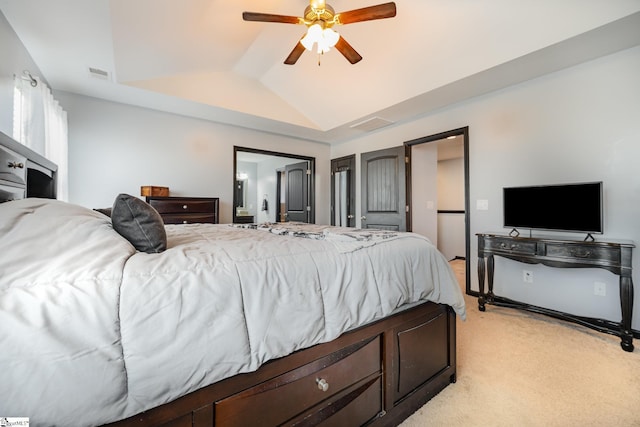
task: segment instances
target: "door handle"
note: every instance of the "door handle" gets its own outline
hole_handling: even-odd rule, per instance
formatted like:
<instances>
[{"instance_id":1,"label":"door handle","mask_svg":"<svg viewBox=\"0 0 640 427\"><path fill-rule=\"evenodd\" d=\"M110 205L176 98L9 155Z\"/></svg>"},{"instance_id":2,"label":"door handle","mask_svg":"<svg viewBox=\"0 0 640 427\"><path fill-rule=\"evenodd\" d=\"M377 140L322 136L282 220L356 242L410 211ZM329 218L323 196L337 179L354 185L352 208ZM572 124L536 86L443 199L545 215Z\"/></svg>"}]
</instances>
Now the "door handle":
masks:
<instances>
[{"instance_id":1,"label":"door handle","mask_svg":"<svg viewBox=\"0 0 640 427\"><path fill-rule=\"evenodd\" d=\"M366 216L361 216L360 220L361 219L362 220L366 220Z\"/></svg>"},{"instance_id":2,"label":"door handle","mask_svg":"<svg viewBox=\"0 0 640 427\"><path fill-rule=\"evenodd\" d=\"M349 219L353 219L354 217L354 215L348 215L347 218Z\"/></svg>"}]
</instances>

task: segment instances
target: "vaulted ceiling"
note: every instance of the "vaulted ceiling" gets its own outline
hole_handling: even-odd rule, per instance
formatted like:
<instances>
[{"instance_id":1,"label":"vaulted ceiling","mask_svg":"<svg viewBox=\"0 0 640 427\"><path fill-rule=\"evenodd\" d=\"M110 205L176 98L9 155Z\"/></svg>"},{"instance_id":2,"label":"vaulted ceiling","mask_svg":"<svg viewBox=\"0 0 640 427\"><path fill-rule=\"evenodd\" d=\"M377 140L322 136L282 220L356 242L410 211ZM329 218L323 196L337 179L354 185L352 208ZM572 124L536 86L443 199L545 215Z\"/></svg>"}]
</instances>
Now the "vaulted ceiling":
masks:
<instances>
[{"instance_id":1,"label":"vaulted ceiling","mask_svg":"<svg viewBox=\"0 0 640 427\"><path fill-rule=\"evenodd\" d=\"M397 17L335 27L365 59L353 66L335 49L321 56L306 51L293 67L282 63L306 29L300 25L242 21L242 11L301 16L308 0L0 0L0 8L54 90L61 90L324 143L337 143L358 137L380 126L406 122L451 104L607 54L640 44L640 0L455 0L397 0ZM337 13L385 2L373 0L329 0Z\"/></svg>"}]
</instances>

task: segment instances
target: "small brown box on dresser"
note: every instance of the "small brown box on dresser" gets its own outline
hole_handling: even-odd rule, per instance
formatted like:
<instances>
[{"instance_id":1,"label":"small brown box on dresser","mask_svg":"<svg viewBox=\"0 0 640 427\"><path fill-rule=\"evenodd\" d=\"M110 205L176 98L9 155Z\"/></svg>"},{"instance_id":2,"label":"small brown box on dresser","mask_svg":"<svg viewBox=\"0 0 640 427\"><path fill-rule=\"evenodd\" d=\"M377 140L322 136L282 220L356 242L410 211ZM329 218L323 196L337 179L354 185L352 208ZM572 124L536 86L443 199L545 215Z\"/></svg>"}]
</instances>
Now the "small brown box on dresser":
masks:
<instances>
[{"instance_id":1,"label":"small brown box on dresser","mask_svg":"<svg viewBox=\"0 0 640 427\"><path fill-rule=\"evenodd\" d=\"M165 224L213 223L215 224L219 223L219 198L191 197L165 197L147 196L146 201L159 212Z\"/></svg>"},{"instance_id":2,"label":"small brown box on dresser","mask_svg":"<svg viewBox=\"0 0 640 427\"><path fill-rule=\"evenodd\" d=\"M168 197L169 195L169 188L167 187L155 186L141 186L141 196L149 196Z\"/></svg>"}]
</instances>

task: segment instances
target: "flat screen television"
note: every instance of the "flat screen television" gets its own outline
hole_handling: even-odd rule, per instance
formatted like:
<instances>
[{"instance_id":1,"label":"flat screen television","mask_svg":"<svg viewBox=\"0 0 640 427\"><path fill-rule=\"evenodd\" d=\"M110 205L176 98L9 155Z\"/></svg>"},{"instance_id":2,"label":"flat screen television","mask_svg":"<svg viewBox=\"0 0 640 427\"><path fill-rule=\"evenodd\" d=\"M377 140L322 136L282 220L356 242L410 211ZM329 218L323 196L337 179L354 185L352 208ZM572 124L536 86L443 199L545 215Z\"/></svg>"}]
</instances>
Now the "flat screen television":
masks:
<instances>
[{"instance_id":1,"label":"flat screen television","mask_svg":"<svg viewBox=\"0 0 640 427\"><path fill-rule=\"evenodd\" d=\"M503 202L504 226L510 228L517 229L521 228L557 231L580 232L589 234L596 233L603 233L603 182L536 186L508 187L503 189Z\"/></svg>"}]
</instances>

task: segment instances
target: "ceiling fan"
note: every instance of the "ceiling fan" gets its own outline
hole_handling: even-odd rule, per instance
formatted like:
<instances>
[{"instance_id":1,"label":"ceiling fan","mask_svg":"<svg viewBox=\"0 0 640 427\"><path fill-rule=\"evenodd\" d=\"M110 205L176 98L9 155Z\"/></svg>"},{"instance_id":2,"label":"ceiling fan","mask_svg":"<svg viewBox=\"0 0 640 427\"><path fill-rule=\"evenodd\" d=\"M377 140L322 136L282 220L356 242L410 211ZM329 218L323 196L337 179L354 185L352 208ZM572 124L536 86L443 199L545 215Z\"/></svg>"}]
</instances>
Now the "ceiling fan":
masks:
<instances>
[{"instance_id":1,"label":"ceiling fan","mask_svg":"<svg viewBox=\"0 0 640 427\"><path fill-rule=\"evenodd\" d=\"M319 55L328 52L331 47L335 47L352 65L358 62L363 58L348 42L332 28L336 25L344 25L358 22L388 18L396 16L396 6L394 2L386 3L340 13L335 13L334 9L323 0L310 0L310 5L305 8L303 17L290 16L251 12L243 12L243 20L250 21L269 22L306 25L307 33L301 38L284 62L287 66L295 64L305 50L311 51L315 43Z\"/></svg>"}]
</instances>

